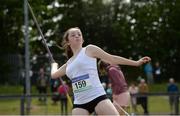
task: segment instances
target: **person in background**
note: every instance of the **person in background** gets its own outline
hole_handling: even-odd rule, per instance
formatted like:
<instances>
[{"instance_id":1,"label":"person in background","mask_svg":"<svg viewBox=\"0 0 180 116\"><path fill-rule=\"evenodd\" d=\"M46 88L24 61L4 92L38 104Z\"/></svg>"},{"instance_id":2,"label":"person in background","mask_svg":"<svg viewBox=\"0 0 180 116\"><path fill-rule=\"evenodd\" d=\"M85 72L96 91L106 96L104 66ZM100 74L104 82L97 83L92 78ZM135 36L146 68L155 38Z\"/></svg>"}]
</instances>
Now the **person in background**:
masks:
<instances>
[{"instance_id":1,"label":"person in background","mask_svg":"<svg viewBox=\"0 0 180 116\"><path fill-rule=\"evenodd\" d=\"M107 72L107 74L110 80L112 88L112 99L113 103L118 111L120 115L125 115L124 109L126 111L130 110L129 109L130 101L130 95L128 90L128 86L123 73L118 65L111 65L102 61L98 61L99 69L105 68L105 69Z\"/></svg>"},{"instance_id":2,"label":"person in background","mask_svg":"<svg viewBox=\"0 0 180 116\"><path fill-rule=\"evenodd\" d=\"M137 111L137 97L132 95L138 94L138 88L135 83L131 83L130 88L129 86L129 90L131 97L131 101L133 112L136 113Z\"/></svg>"},{"instance_id":3,"label":"person in background","mask_svg":"<svg viewBox=\"0 0 180 116\"><path fill-rule=\"evenodd\" d=\"M140 82L142 78L143 77L139 75L136 80L138 84L139 82L140 84Z\"/></svg>"},{"instance_id":4,"label":"person in background","mask_svg":"<svg viewBox=\"0 0 180 116\"><path fill-rule=\"evenodd\" d=\"M72 84L73 91L74 97L74 104L72 112L72 115L89 115L95 111L97 115L116 115L120 114L118 112L110 100L107 98L106 93L100 81L97 68L97 59L108 62L110 64L118 64L134 66L139 66L150 61L151 59L150 57L146 56L136 61L122 57L114 55L112 55L106 52L99 47L95 45L88 45L84 47L83 46L84 39L81 31L78 27L75 27L68 29L65 33L63 37L63 41L62 45L64 48L66 52L68 60L65 64L58 68L58 64L55 62L51 64L51 76L52 78L56 78L63 77L65 74L71 80Z\"/></svg>"},{"instance_id":5,"label":"person in background","mask_svg":"<svg viewBox=\"0 0 180 116\"><path fill-rule=\"evenodd\" d=\"M67 93L69 93L69 86L67 85L65 81L63 81L63 85L62 83L58 88L58 91L60 99L61 107L61 111L62 115L67 115Z\"/></svg>"},{"instance_id":6,"label":"person in background","mask_svg":"<svg viewBox=\"0 0 180 116\"><path fill-rule=\"evenodd\" d=\"M149 114L148 107L148 97L146 96L140 96L139 98L138 96L138 101L139 103L142 107L144 111L145 116L146 115ZM145 94L149 92L149 88L147 84L143 78L142 78L138 86L139 93L141 94Z\"/></svg>"},{"instance_id":7,"label":"person in background","mask_svg":"<svg viewBox=\"0 0 180 116\"><path fill-rule=\"evenodd\" d=\"M37 85L38 91L41 96L40 95L39 101L41 101L45 102L46 100L45 94L46 95L47 94L48 80L47 75L46 77L44 69L42 66L39 71L37 81Z\"/></svg>"},{"instance_id":8,"label":"person in background","mask_svg":"<svg viewBox=\"0 0 180 116\"><path fill-rule=\"evenodd\" d=\"M148 63L144 65L144 70L147 80L148 85L149 84L153 84L154 82L153 72L153 68L151 62L148 62Z\"/></svg>"},{"instance_id":9,"label":"person in background","mask_svg":"<svg viewBox=\"0 0 180 116\"><path fill-rule=\"evenodd\" d=\"M60 84L60 83L59 79L51 79L51 86L52 98L51 98L53 102L53 105L56 105L57 103L58 100L59 102L59 97L58 88Z\"/></svg>"},{"instance_id":10,"label":"person in background","mask_svg":"<svg viewBox=\"0 0 180 116\"><path fill-rule=\"evenodd\" d=\"M104 69L100 69L99 71L99 75L101 83L106 83L107 86L109 82L109 80L107 74L107 73Z\"/></svg>"},{"instance_id":11,"label":"person in background","mask_svg":"<svg viewBox=\"0 0 180 116\"><path fill-rule=\"evenodd\" d=\"M179 103L179 97L172 94L178 93L176 92L180 92L179 91L178 87L174 80L174 78L170 78L169 81L167 88L167 92L170 94L169 99L170 108L171 114L174 114L175 112L175 105Z\"/></svg>"},{"instance_id":12,"label":"person in background","mask_svg":"<svg viewBox=\"0 0 180 116\"><path fill-rule=\"evenodd\" d=\"M154 78L156 83L161 83L161 68L159 63L158 60L155 64L154 71Z\"/></svg>"},{"instance_id":13,"label":"person in background","mask_svg":"<svg viewBox=\"0 0 180 116\"><path fill-rule=\"evenodd\" d=\"M106 93L108 98L112 101L113 101L112 98L112 84L109 82L107 86Z\"/></svg>"}]
</instances>

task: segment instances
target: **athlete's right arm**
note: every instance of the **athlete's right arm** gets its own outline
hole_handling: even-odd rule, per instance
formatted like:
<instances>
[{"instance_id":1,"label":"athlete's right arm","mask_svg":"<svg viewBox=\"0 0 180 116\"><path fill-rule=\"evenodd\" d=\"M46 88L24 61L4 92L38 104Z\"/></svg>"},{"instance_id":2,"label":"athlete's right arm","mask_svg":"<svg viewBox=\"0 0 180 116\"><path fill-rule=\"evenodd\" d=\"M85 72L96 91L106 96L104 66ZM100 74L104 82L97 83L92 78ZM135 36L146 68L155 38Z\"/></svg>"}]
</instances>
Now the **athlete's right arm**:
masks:
<instances>
[{"instance_id":1,"label":"athlete's right arm","mask_svg":"<svg viewBox=\"0 0 180 116\"><path fill-rule=\"evenodd\" d=\"M66 69L66 63L63 65L58 69L58 64L56 63L52 63L51 66L51 78L55 79L61 77L65 75Z\"/></svg>"}]
</instances>

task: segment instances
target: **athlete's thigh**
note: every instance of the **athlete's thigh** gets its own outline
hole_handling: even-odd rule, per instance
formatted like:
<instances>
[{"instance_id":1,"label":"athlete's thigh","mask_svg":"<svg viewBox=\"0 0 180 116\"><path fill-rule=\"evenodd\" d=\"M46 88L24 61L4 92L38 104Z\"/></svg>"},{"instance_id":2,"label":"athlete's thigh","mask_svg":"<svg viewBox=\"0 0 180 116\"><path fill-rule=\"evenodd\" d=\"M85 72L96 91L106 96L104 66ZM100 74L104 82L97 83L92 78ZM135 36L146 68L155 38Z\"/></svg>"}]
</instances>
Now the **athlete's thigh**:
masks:
<instances>
[{"instance_id":1,"label":"athlete's thigh","mask_svg":"<svg viewBox=\"0 0 180 116\"><path fill-rule=\"evenodd\" d=\"M72 111L72 115L89 115L89 113L86 109L80 108L74 108Z\"/></svg>"},{"instance_id":2,"label":"athlete's thigh","mask_svg":"<svg viewBox=\"0 0 180 116\"><path fill-rule=\"evenodd\" d=\"M99 115L119 115L119 114L115 107L109 99L104 99L106 100L103 100L97 104L97 106L95 108L96 113Z\"/></svg>"}]
</instances>

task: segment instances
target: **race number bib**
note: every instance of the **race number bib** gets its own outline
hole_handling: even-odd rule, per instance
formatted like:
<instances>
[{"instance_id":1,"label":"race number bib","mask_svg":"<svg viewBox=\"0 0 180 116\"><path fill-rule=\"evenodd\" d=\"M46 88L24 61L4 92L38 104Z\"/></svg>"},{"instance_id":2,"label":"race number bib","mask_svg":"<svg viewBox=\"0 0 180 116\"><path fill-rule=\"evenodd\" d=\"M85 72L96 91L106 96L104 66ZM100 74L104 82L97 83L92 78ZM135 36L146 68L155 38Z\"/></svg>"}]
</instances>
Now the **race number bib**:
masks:
<instances>
[{"instance_id":1,"label":"race number bib","mask_svg":"<svg viewBox=\"0 0 180 116\"><path fill-rule=\"evenodd\" d=\"M78 93L89 89L93 86L92 85L90 81L89 75L87 74L85 75L84 75L77 77L73 78L72 81L73 92L76 93Z\"/></svg>"}]
</instances>

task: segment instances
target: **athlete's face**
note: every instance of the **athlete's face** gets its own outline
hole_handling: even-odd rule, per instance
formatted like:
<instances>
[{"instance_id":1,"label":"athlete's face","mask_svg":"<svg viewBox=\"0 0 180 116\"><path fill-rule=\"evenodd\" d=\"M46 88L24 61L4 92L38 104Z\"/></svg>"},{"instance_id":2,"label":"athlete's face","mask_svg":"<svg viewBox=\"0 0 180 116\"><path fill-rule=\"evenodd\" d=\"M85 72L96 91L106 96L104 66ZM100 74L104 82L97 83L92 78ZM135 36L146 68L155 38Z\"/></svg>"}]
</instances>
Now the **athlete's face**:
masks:
<instances>
[{"instance_id":1,"label":"athlete's face","mask_svg":"<svg viewBox=\"0 0 180 116\"><path fill-rule=\"evenodd\" d=\"M69 30L68 39L69 40L68 43L70 46L77 46L82 45L83 41L82 32L81 33L80 29L76 28L73 28Z\"/></svg>"}]
</instances>

